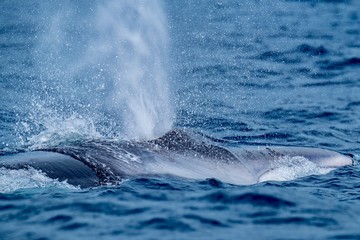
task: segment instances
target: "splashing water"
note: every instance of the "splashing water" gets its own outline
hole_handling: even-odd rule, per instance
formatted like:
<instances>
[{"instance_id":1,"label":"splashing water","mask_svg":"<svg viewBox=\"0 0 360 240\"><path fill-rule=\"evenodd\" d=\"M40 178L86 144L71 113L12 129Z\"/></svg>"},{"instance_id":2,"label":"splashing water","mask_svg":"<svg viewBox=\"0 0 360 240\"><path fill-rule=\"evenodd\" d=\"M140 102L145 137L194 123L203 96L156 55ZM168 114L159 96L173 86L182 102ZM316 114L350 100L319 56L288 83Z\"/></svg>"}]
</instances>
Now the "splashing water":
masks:
<instances>
[{"instance_id":1,"label":"splashing water","mask_svg":"<svg viewBox=\"0 0 360 240\"><path fill-rule=\"evenodd\" d=\"M285 156L278 159L278 160L272 163L272 170L268 172L261 176L258 182L263 182L271 180L274 181L288 181L307 176L312 175L321 175L326 174L335 169L336 168L331 168L321 167L310 161L304 157L298 156L293 157Z\"/></svg>"},{"instance_id":2,"label":"splashing water","mask_svg":"<svg viewBox=\"0 0 360 240\"><path fill-rule=\"evenodd\" d=\"M28 169L17 169L19 170L12 169L0 168L0 193L5 193L14 191L19 189L30 188L51 188L73 189L71 190L79 189L79 187L73 186L69 184L65 181L59 181L55 179L52 179L46 176L46 174L41 171L37 170L33 168L29 167Z\"/></svg>"},{"instance_id":3,"label":"splashing water","mask_svg":"<svg viewBox=\"0 0 360 240\"><path fill-rule=\"evenodd\" d=\"M38 137L39 141L47 135L47 141L61 132L62 138L69 133L70 137L77 133L81 135L97 137L117 137L129 139L149 139L157 137L171 129L173 118L173 113L167 75L165 66L167 57L168 39L166 20L159 1L129 1L93 1L48 1L39 3L40 15L38 23L39 28L36 46L34 50L36 78L31 82L32 96L32 109L27 120L22 122L23 132L27 132L27 136L31 136L31 142Z\"/></svg>"}]
</instances>

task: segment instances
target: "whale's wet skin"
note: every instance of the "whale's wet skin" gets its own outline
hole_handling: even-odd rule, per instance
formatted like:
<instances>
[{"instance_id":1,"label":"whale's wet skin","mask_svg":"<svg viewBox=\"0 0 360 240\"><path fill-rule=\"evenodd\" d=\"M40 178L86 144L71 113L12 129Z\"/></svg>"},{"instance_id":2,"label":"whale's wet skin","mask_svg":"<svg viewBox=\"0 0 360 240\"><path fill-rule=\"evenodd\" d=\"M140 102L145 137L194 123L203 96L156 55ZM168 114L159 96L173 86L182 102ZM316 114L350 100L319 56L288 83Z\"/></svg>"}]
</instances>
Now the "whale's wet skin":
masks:
<instances>
[{"instance_id":1,"label":"whale's wet skin","mask_svg":"<svg viewBox=\"0 0 360 240\"><path fill-rule=\"evenodd\" d=\"M33 168L42 171L49 177L77 186L87 187L108 184L115 184L125 179L146 176L167 175L201 180L209 178L216 178L224 182L244 185L257 183L262 181L277 180L289 180L296 177L312 174L326 173L335 168L352 164L351 158L332 151L322 149L295 147L254 147L234 148L217 146L209 142L199 140L180 130L172 130L162 137L155 140L143 142L127 141L86 141L76 142L70 145L62 146L30 152L0 157L0 166L12 169ZM284 176L284 171L292 171L293 175L289 177Z\"/></svg>"}]
</instances>

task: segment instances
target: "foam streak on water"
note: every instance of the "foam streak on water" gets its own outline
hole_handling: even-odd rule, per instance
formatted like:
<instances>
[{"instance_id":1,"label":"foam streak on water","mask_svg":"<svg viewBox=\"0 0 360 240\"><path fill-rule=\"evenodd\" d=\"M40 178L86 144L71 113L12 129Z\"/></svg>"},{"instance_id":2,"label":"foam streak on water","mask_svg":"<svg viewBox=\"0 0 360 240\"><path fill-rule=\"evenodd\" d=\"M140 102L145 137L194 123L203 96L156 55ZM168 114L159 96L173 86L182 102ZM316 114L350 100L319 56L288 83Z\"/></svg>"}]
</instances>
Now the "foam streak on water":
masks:
<instances>
[{"instance_id":1,"label":"foam streak on water","mask_svg":"<svg viewBox=\"0 0 360 240\"><path fill-rule=\"evenodd\" d=\"M108 2L86 1L79 2L65 1L51 1L40 3L39 34L34 52L37 78L32 81L33 97L33 109L30 121L34 126L38 121L43 126L35 128L38 132L49 131L56 125L56 133L65 121L63 132L67 132L69 120L76 116L80 119L88 121L88 125L94 125L97 132L94 136L101 135L105 137L118 137L136 139L145 139L154 138L163 134L172 127L172 110L165 62L167 53L168 39L166 21L159 1L114 1ZM84 133L82 128L80 133L87 136L93 133ZM44 115L51 119L44 121Z\"/></svg>"}]
</instances>

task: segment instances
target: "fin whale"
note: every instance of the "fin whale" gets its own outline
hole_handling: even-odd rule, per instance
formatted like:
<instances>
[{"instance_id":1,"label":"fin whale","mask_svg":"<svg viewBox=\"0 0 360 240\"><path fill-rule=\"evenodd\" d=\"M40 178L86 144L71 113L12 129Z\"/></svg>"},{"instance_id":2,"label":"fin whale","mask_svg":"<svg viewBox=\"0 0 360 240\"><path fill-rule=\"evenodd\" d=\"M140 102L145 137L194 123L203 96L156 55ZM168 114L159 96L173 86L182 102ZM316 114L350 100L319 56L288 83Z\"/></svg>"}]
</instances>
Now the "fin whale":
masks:
<instances>
[{"instance_id":1,"label":"fin whale","mask_svg":"<svg viewBox=\"0 0 360 240\"><path fill-rule=\"evenodd\" d=\"M70 184L82 187L89 187L116 183L124 179L135 177L165 175L169 175L193 179L216 178L224 182L242 185L247 185L269 180L277 180L275 170L285 166L301 166L309 164L325 170L327 172L335 168L353 164L352 158L333 151L317 148L295 147L247 147L239 148L218 146L206 141L199 140L182 130L173 130L155 140L141 142L127 141L84 141L56 147L40 149L35 151L0 156L0 167L11 169L22 169L31 167L45 173L48 177L62 181L66 180Z\"/></svg>"}]
</instances>

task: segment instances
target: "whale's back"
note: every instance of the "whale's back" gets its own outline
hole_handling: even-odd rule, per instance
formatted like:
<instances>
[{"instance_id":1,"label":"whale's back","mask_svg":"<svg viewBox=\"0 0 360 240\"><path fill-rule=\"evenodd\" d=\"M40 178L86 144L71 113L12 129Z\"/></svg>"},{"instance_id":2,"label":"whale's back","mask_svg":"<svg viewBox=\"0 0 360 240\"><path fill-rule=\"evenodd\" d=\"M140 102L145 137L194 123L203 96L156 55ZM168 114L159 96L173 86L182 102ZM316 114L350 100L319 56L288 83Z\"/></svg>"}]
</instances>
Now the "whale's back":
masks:
<instances>
[{"instance_id":1,"label":"whale's back","mask_svg":"<svg viewBox=\"0 0 360 240\"><path fill-rule=\"evenodd\" d=\"M287 180L312 174L326 173L335 168L352 164L352 159L339 153L324 149L297 147L227 147L216 145L212 142L194 137L181 130L174 130L155 140L143 142L125 141L89 141L77 142L70 145L54 147L37 151L14 154L0 157L0 166L13 169L32 167L46 173L49 177L68 181L68 183L85 187L116 183L124 179L142 176L157 175L168 175L193 179L216 178L225 182L243 185L272 180Z\"/></svg>"}]
</instances>

